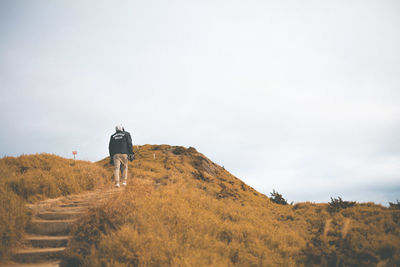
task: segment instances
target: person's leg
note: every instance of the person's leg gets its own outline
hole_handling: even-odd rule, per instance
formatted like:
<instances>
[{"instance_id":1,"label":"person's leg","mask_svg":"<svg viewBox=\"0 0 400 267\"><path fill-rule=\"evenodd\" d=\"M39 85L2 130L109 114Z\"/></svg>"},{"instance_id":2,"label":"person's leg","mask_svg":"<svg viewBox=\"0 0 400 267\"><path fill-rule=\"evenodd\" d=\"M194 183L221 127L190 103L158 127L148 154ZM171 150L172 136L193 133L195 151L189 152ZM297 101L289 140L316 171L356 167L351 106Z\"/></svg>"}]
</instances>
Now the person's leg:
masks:
<instances>
[{"instance_id":1,"label":"person's leg","mask_svg":"<svg viewBox=\"0 0 400 267\"><path fill-rule=\"evenodd\" d=\"M121 162L120 158L120 154L116 154L113 156L114 164L114 173L115 185L118 186L119 186L120 176L120 166Z\"/></svg>"},{"instance_id":2,"label":"person's leg","mask_svg":"<svg viewBox=\"0 0 400 267\"><path fill-rule=\"evenodd\" d=\"M122 166L122 179L123 185L126 185L127 181L128 171L128 155L126 154L122 154L120 158Z\"/></svg>"}]
</instances>

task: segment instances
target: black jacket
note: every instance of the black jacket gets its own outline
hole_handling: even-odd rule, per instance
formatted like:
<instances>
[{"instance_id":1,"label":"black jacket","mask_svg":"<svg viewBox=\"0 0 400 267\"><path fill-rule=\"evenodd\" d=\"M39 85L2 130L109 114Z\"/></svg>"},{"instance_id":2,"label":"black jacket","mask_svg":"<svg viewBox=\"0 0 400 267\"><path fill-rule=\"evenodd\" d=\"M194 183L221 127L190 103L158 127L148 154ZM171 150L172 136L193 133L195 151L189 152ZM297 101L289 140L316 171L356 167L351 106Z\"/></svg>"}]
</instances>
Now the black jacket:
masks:
<instances>
[{"instance_id":1,"label":"black jacket","mask_svg":"<svg viewBox=\"0 0 400 267\"><path fill-rule=\"evenodd\" d=\"M110 157L113 157L113 155L118 154L132 154L132 141L130 133L125 131L118 131L111 135L109 145L109 151Z\"/></svg>"}]
</instances>

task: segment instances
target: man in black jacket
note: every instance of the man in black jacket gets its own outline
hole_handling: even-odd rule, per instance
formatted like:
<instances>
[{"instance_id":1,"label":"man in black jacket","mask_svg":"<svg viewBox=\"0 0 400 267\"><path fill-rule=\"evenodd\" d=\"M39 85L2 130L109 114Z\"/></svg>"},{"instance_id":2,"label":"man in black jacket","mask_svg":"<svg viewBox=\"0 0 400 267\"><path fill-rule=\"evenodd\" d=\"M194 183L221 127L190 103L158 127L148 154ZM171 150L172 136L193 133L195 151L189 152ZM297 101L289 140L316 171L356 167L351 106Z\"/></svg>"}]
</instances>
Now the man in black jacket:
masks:
<instances>
[{"instance_id":1,"label":"man in black jacket","mask_svg":"<svg viewBox=\"0 0 400 267\"><path fill-rule=\"evenodd\" d=\"M132 140L129 132L124 131L123 127L120 125L116 125L116 131L112 136L111 134L109 145L110 163L114 165L114 177L116 182L115 186L119 188L120 186L120 167L122 174L122 185L126 186L127 181L128 169L128 154L133 154L132 149Z\"/></svg>"}]
</instances>

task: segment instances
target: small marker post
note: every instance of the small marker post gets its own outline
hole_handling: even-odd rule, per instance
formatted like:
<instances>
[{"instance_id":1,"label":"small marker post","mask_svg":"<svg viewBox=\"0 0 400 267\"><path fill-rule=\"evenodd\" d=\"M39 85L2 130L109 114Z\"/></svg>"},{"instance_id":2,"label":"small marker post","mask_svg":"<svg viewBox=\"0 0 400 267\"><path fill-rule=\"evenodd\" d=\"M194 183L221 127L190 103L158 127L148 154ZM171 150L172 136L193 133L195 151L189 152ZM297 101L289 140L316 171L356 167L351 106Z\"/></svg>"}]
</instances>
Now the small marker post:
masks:
<instances>
[{"instance_id":1,"label":"small marker post","mask_svg":"<svg viewBox=\"0 0 400 267\"><path fill-rule=\"evenodd\" d=\"M77 156L77 151L72 151L73 157L74 155L74 161L75 159L76 154Z\"/></svg>"}]
</instances>

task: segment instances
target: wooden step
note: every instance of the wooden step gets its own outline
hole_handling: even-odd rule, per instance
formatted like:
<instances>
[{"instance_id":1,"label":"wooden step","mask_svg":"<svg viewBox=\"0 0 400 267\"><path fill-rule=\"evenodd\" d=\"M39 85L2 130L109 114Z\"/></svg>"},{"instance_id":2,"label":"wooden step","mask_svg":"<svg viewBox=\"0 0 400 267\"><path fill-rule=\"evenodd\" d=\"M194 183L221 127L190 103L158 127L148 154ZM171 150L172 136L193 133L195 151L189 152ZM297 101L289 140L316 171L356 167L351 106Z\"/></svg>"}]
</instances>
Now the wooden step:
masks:
<instances>
[{"instance_id":1,"label":"wooden step","mask_svg":"<svg viewBox=\"0 0 400 267\"><path fill-rule=\"evenodd\" d=\"M67 244L70 238L70 236L49 236L39 235L41 236L33 235L29 235L31 236L26 236L25 239L26 243L31 247L42 248L50 247L49 248L61 247L65 247Z\"/></svg>"},{"instance_id":2,"label":"wooden step","mask_svg":"<svg viewBox=\"0 0 400 267\"><path fill-rule=\"evenodd\" d=\"M63 235L69 233L71 227L76 220L77 219L59 220L51 220L33 219L31 223L28 227L28 232L32 234L39 235Z\"/></svg>"},{"instance_id":3,"label":"wooden step","mask_svg":"<svg viewBox=\"0 0 400 267\"><path fill-rule=\"evenodd\" d=\"M72 202L73 203L67 203L61 204L58 206L63 208L67 207L87 207L91 205L87 202L80 202L76 203Z\"/></svg>"},{"instance_id":4,"label":"wooden step","mask_svg":"<svg viewBox=\"0 0 400 267\"><path fill-rule=\"evenodd\" d=\"M15 251L17 252L13 255L13 259L18 262L37 262L46 260L51 259L58 259L62 257L64 252L66 248L64 247L60 247L58 248L26 248Z\"/></svg>"},{"instance_id":5,"label":"wooden step","mask_svg":"<svg viewBox=\"0 0 400 267\"><path fill-rule=\"evenodd\" d=\"M63 207L57 207L51 208L45 211L48 212L84 212L88 210L88 207L84 207L80 206L82 207L67 207L61 208Z\"/></svg>"},{"instance_id":6,"label":"wooden step","mask_svg":"<svg viewBox=\"0 0 400 267\"><path fill-rule=\"evenodd\" d=\"M1 267L60 267L60 260L56 260L52 259L54 260L39 261L41 262L33 263L26 263L17 262L19 263L13 262L7 262L5 263L1 262Z\"/></svg>"},{"instance_id":7,"label":"wooden step","mask_svg":"<svg viewBox=\"0 0 400 267\"><path fill-rule=\"evenodd\" d=\"M62 220L76 218L81 216L86 213L83 211L60 211L56 212L47 211L39 213L36 216L41 219L48 220Z\"/></svg>"}]
</instances>

